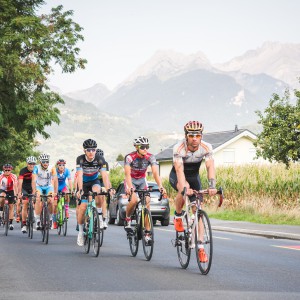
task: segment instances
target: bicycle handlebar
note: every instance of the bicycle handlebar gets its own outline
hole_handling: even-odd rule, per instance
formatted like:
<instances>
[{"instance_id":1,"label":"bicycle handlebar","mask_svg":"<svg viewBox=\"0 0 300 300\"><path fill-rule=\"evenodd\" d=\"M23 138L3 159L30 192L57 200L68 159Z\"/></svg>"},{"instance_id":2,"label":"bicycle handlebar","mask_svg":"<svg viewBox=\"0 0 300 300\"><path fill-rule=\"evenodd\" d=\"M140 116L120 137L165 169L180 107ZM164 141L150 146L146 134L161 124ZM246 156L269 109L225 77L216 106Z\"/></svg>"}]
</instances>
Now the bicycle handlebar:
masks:
<instances>
[{"instance_id":1,"label":"bicycle handlebar","mask_svg":"<svg viewBox=\"0 0 300 300\"><path fill-rule=\"evenodd\" d=\"M159 192L160 194L160 198L159 196L158 201L161 201L163 196L163 194L160 190L156 189L153 190L152 187L149 186L149 188L145 190L146 189L138 190L133 190L133 187L131 190L128 201L130 201L133 193L134 192L139 194L140 193L144 194L142 195L149 194L148 196L150 197L150 192Z\"/></svg>"}]
</instances>

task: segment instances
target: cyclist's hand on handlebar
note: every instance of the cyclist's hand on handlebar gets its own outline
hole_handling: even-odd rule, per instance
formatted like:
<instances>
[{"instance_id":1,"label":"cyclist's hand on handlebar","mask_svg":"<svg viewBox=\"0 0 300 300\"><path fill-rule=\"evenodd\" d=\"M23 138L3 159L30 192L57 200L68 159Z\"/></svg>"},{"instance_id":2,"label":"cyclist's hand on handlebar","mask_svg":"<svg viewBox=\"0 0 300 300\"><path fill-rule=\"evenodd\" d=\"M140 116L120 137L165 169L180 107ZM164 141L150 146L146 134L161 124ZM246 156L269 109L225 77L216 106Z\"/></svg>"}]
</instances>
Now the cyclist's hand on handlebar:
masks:
<instances>
[{"instance_id":1,"label":"cyclist's hand on handlebar","mask_svg":"<svg viewBox=\"0 0 300 300\"><path fill-rule=\"evenodd\" d=\"M187 188L186 194L189 196L193 195L194 194L194 190L190 188Z\"/></svg>"},{"instance_id":2,"label":"cyclist's hand on handlebar","mask_svg":"<svg viewBox=\"0 0 300 300\"><path fill-rule=\"evenodd\" d=\"M105 187L101 187L101 191L100 189L101 193L106 193L107 191Z\"/></svg>"},{"instance_id":3,"label":"cyclist's hand on handlebar","mask_svg":"<svg viewBox=\"0 0 300 300\"><path fill-rule=\"evenodd\" d=\"M129 195L127 196L131 195L134 189L132 188L130 188L126 187L125 191L126 195Z\"/></svg>"},{"instance_id":4,"label":"cyclist's hand on handlebar","mask_svg":"<svg viewBox=\"0 0 300 300\"><path fill-rule=\"evenodd\" d=\"M160 192L162 195L166 195L167 193L166 194L166 189L162 186L160 187L159 188Z\"/></svg>"},{"instance_id":5,"label":"cyclist's hand on handlebar","mask_svg":"<svg viewBox=\"0 0 300 300\"><path fill-rule=\"evenodd\" d=\"M208 191L209 196L213 196L217 194L217 189L215 188L209 188Z\"/></svg>"},{"instance_id":6,"label":"cyclist's hand on handlebar","mask_svg":"<svg viewBox=\"0 0 300 300\"><path fill-rule=\"evenodd\" d=\"M80 199L82 194L84 193L82 192L84 191L80 190L76 192L78 193L76 195L78 199Z\"/></svg>"}]
</instances>

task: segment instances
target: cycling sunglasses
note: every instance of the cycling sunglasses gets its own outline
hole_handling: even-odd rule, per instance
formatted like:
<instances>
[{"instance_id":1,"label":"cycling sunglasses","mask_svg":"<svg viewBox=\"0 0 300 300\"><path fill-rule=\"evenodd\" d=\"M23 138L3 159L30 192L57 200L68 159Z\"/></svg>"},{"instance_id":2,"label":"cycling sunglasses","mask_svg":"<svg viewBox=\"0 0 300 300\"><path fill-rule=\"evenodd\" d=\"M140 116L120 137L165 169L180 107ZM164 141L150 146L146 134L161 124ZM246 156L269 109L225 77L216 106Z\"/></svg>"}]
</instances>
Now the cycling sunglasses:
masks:
<instances>
[{"instance_id":1,"label":"cycling sunglasses","mask_svg":"<svg viewBox=\"0 0 300 300\"><path fill-rule=\"evenodd\" d=\"M139 147L138 145L139 149L143 150L148 149L149 149L149 145L139 145Z\"/></svg>"},{"instance_id":2,"label":"cycling sunglasses","mask_svg":"<svg viewBox=\"0 0 300 300\"><path fill-rule=\"evenodd\" d=\"M41 163L44 164L49 164L49 160L42 160Z\"/></svg>"},{"instance_id":3,"label":"cycling sunglasses","mask_svg":"<svg viewBox=\"0 0 300 300\"><path fill-rule=\"evenodd\" d=\"M192 138L196 137L197 138L201 138L202 135L200 134L187 134L188 138Z\"/></svg>"},{"instance_id":4,"label":"cycling sunglasses","mask_svg":"<svg viewBox=\"0 0 300 300\"><path fill-rule=\"evenodd\" d=\"M59 167L65 166L65 164L58 164L58 168Z\"/></svg>"},{"instance_id":5,"label":"cycling sunglasses","mask_svg":"<svg viewBox=\"0 0 300 300\"><path fill-rule=\"evenodd\" d=\"M28 165L36 165L36 163L28 163Z\"/></svg>"},{"instance_id":6,"label":"cycling sunglasses","mask_svg":"<svg viewBox=\"0 0 300 300\"><path fill-rule=\"evenodd\" d=\"M9 169L4 169L4 172L8 172L12 170Z\"/></svg>"},{"instance_id":7,"label":"cycling sunglasses","mask_svg":"<svg viewBox=\"0 0 300 300\"><path fill-rule=\"evenodd\" d=\"M97 150L94 148L89 148L85 149L87 152L95 152Z\"/></svg>"}]
</instances>

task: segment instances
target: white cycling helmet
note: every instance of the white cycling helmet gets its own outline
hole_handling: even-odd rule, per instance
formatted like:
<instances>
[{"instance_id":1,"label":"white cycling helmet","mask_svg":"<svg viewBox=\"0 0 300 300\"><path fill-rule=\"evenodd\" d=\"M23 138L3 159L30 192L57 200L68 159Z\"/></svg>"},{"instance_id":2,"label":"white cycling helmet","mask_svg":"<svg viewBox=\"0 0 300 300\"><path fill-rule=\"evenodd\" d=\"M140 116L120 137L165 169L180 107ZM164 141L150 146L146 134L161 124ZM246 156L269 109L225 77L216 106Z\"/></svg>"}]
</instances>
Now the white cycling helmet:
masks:
<instances>
[{"instance_id":1,"label":"white cycling helmet","mask_svg":"<svg viewBox=\"0 0 300 300\"><path fill-rule=\"evenodd\" d=\"M39 161L41 162L42 161L49 161L50 157L50 155L48 154L43 153L43 155L42 153L39 157Z\"/></svg>"},{"instance_id":2,"label":"white cycling helmet","mask_svg":"<svg viewBox=\"0 0 300 300\"><path fill-rule=\"evenodd\" d=\"M149 145L149 141L148 138L147 138L143 136L139 136L138 138L134 139L134 146L143 145Z\"/></svg>"},{"instance_id":3,"label":"white cycling helmet","mask_svg":"<svg viewBox=\"0 0 300 300\"><path fill-rule=\"evenodd\" d=\"M28 164L31 163L36 163L37 161L37 160L34 156L30 156L28 157L27 157L26 161Z\"/></svg>"}]
</instances>

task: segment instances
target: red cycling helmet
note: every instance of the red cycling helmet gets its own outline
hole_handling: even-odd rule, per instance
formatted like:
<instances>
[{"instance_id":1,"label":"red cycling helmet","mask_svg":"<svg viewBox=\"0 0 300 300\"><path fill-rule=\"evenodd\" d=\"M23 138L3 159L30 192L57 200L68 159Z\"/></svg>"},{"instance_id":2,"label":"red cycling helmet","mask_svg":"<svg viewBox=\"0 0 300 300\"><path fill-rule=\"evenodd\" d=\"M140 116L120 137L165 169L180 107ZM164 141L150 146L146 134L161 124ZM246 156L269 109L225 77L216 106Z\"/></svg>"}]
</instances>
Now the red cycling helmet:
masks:
<instances>
[{"instance_id":1,"label":"red cycling helmet","mask_svg":"<svg viewBox=\"0 0 300 300\"><path fill-rule=\"evenodd\" d=\"M13 168L14 167L10 164L8 163L3 165L3 171L4 169L8 170L12 170Z\"/></svg>"},{"instance_id":2,"label":"red cycling helmet","mask_svg":"<svg viewBox=\"0 0 300 300\"><path fill-rule=\"evenodd\" d=\"M190 121L185 124L184 129L185 134L192 133L202 133L204 128L202 124L198 121Z\"/></svg>"},{"instance_id":3,"label":"red cycling helmet","mask_svg":"<svg viewBox=\"0 0 300 300\"><path fill-rule=\"evenodd\" d=\"M55 164L60 165L65 165L66 163L67 162L63 159L58 159L57 163Z\"/></svg>"}]
</instances>

